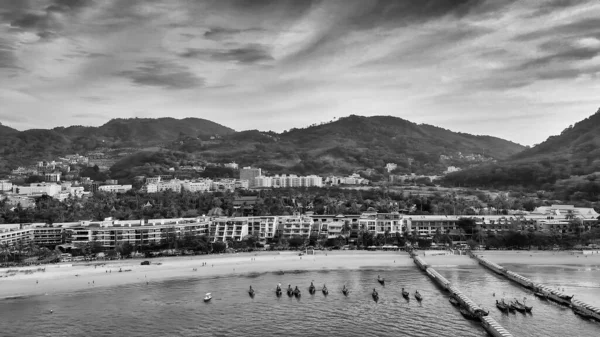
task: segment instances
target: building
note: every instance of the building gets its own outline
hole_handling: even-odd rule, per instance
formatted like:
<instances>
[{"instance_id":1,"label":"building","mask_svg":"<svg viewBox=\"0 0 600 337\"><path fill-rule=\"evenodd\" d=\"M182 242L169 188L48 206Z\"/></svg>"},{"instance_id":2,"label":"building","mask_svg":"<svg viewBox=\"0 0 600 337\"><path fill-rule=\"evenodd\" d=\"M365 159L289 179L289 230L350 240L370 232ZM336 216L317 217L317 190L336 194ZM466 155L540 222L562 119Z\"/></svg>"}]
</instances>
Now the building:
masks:
<instances>
[{"instance_id":1,"label":"building","mask_svg":"<svg viewBox=\"0 0 600 337\"><path fill-rule=\"evenodd\" d=\"M11 191L13 186L12 182L11 182L8 180L0 180L0 192L7 191Z\"/></svg>"},{"instance_id":2,"label":"building","mask_svg":"<svg viewBox=\"0 0 600 337\"><path fill-rule=\"evenodd\" d=\"M358 218L358 223L360 230L364 230L376 235L383 234L381 235L399 233L410 230L410 224L408 220L403 218L403 215L397 212L387 213L365 212Z\"/></svg>"},{"instance_id":3,"label":"building","mask_svg":"<svg viewBox=\"0 0 600 337\"><path fill-rule=\"evenodd\" d=\"M219 242L234 241L241 241L244 237L248 235L248 218L244 217L225 217L223 218L217 218L213 219L210 225L209 234L209 238L214 242L221 241Z\"/></svg>"},{"instance_id":4,"label":"building","mask_svg":"<svg viewBox=\"0 0 600 337\"><path fill-rule=\"evenodd\" d=\"M296 215L292 216L286 216L278 217L278 231L282 237L287 238L296 237L294 236L306 237L310 236L314 222L312 218L308 216L302 215Z\"/></svg>"},{"instance_id":5,"label":"building","mask_svg":"<svg viewBox=\"0 0 600 337\"><path fill-rule=\"evenodd\" d=\"M240 180L245 180L249 182L249 188L251 188L255 187L255 178L261 176L262 174L261 169L259 168L245 167L241 169L240 170Z\"/></svg>"},{"instance_id":6,"label":"building","mask_svg":"<svg viewBox=\"0 0 600 337\"><path fill-rule=\"evenodd\" d=\"M31 197L14 195L7 195L5 198L7 204L13 206L17 207L15 206L21 205L22 208L31 208L35 207L36 203L35 199Z\"/></svg>"},{"instance_id":7,"label":"building","mask_svg":"<svg viewBox=\"0 0 600 337\"><path fill-rule=\"evenodd\" d=\"M51 183L50 184L46 183L32 183L28 186L13 186L13 193L20 195L32 196L35 195L47 195L51 197L58 195L61 191L61 186L57 184Z\"/></svg>"},{"instance_id":8,"label":"building","mask_svg":"<svg viewBox=\"0 0 600 337\"><path fill-rule=\"evenodd\" d=\"M240 167L239 166L237 163L233 162L229 163L224 164L224 167L236 170Z\"/></svg>"},{"instance_id":9,"label":"building","mask_svg":"<svg viewBox=\"0 0 600 337\"><path fill-rule=\"evenodd\" d=\"M2 225L0 227L0 245L6 245L12 247L19 247L17 246L25 247L34 241L34 234L31 230L27 228L23 228L18 224L14 225L8 225L10 226Z\"/></svg>"},{"instance_id":10,"label":"building","mask_svg":"<svg viewBox=\"0 0 600 337\"><path fill-rule=\"evenodd\" d=\"M251 235L256 235L260 241L264 241L268 239L272 239L275 235L277 231L278 221L278 216L261 216L259 217L248 217L248 233Z\"/></svg>"},{"instance_id":11,"label":"building","mask_svg":"<svg viewBox=\"0 0 600 337\"><path fill-rule=\"evenodd\" d=\"M124 193L132 189L132 185L101 185L103 186L98 186L98 191L106 192L111 193Z\"/></svg>"},{"instance_id":12,"label":"building","mask_svg":"<svg viewBox=\"0 0 600 337\"><path fill-rule=\"evenodd\" d=\"M193 192L205 192L210 190L212 186L212 180L208 179L201 179L203 180L189 181L183 181L182 186L183 190Z\"/></svg>"},{"instance_id":13,"label":"building","mask_svg":"<svg viewBox=\"0 0 600 337\"><path fill-rule=\"evenodd\" d=\"M61 174L60 172L54 172L50 173L45 173L44 175L46 183L47 182L53 182L57 183L60 182Z\"/></svg>"},{"instance_id":14,"label":"building","mask_svg":"<svg viewBox=\"0 0 600 337\"><path fill-rule=\"evenodd\" d=\"M157 177L149 177L145 178L146 185L147 184L157 184L161 182L161 177L159 176Z\"/></svg>"},{"instance_id":15,"label":"building","mask_svg":"<svg viewBox=\"0 0 600 337\"><path fill-rule=\"evenodd\" d=\"M387 163L385 167L385 168L387 171L389 173L397 168L397 164L393 163Z\"/></svg>"},{"instance_id":16,"label":"building","mask_svg":"<svg viewBox=\"0 0 600 337\"><path fill-rule=\"evenodd\" d=\"M457 167L453 166L449 166L445 172L443 173L446 174L460 171L461 169Z\"/></svg>"}]
</instances>

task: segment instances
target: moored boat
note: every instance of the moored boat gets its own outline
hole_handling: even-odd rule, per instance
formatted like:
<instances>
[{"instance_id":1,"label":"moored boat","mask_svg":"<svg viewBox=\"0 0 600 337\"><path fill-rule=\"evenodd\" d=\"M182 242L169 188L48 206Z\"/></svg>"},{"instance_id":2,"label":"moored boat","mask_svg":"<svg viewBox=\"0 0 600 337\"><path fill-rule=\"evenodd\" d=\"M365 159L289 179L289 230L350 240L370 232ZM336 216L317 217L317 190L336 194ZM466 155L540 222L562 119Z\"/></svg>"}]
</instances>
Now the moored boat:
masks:
<instances>
[{"instance_id":1,"label":"moored boat","mask_svg":"<svg viewBox=\"0 0 600 337\"><path fill-rule=\"evenodd\" d=\"M453 305L456 306L460 305L460 304L456 298L452 296L449 298L449 302Z\"/></svg>"},{"instance_id":2,"label":"moored boat","mask_svg":"<svg viewBox=\"0 0 600 337\"><path fill-rule=\"evenodd\" d=\"M520 303L521 302L515 301L513 302L511 302L511 306L515 308L515 310L519 311L520 312L526 312L526 310L525 306Z\"/></svg>"},{"instance_id":3,"label":"moored boat","mask_svg":"<svg viewBox=\"0 0 600 337\"><path fill-rule=\"evenodd\" d=\"M301 296L301 292L300 289L298 289L297 285L293 292L293 293L296 298L299 298Z\"/></svg>"},{"instance_id":4,"label":"moored boat","mask_svg":"<svg viewBox=\"0 0 600 337\"><path fill-rule=\"evenodd\" d=\"M534 292L534 295L539 298L543 300L548 300L548 296L546 294L539 292Z\"/></svg>"},{"instance_id":5,"label":"moored boat","mask_svg":"<svg viewBox=\"0 0 600 337\"><path fill-rule=\"evenodd\" d=\"M373 288L372 296L375 302L377 302L379 298L379 296L376 290L374 289Z\"/></svg>"},{"instance_id":6,"label":"moored boat","mask_svg":"<svg viewBox=\"0 0 600 337\"><path fill-rule=\"evenodd\" d=\"M255 292L252 287L251 285L248 291L248 292L250 296L250 297L254 297L255 293Z\"/></svg>"},{"instance_id":7,"label":"moored boat","mask_svg":"<svg viewBox=\"0 0 600 337\"><path fill-rule=\"evenodd\" d=\"M527 312L531 312L533 307L531 306L526 305L525 300L524 303L522 303L517 300L515 300L516 304L521 305L524 309Z\"/></svg>"},{"instance_id":8,"label":"moored boat","mask_svg":"<svg viewBox=\"0 0 600 337\"><path fill-rule=\"evenodd\" d=\"M294 292L292 288L291 289L291 285L289 285L287 289L287 294L290 298L291 297L294 295Z\"/></svg>"},{"instance_id":9,"label":"moored boat","mask_svg":"<svg viewBox=\"0 0 600 337\"><path fill-rule=\"evenodd\" d=\"M404 287L403 289L402 287L402 296L406 299L408 300L409 298L409 292L405 291Z\"/></svg>"},{"instance_id":10,"label":"moored boat","mask_svg":"<svg viewBox=\"0 0 600 337\"><path fill-rule=\"evenodd\" d=\"M212 297L211 293L206 293L205 297L204 298L204 302L207 302L211 300L212 298Z\"/></svg>"},{"instance_id":11,"label":"moored boat","mask_svg":"<svg viewBox=\"0 0 600 337\"><path fill-rule=\"evenodd\" d=\"M309 293L311 294L315 294L316 290L316 288L313 283L312 281L311 284L309 287Z\"/></svg>"},{"instance_id":12,"label":"moored boat","mask_svg":"<svg viewBox=\"0 0 600 337\"><path fill-rule=\"evenodd\" d=\"M415 293L414 297L415 295L415 297L418 301L422 301L422 296L418 291L418 289Z\"/></svg>"},{"instance_id":13,"label":"moored boat","mask_svg":"<svg viewBox=\"0 0 600 337\"><path fill-rule=\"evenodd\" d=\"M326 286L324 285L322 289L322 292L325 296L328 295L328 290Z\"/></svg>"},{"instance_id":14,"label":"moored boat","mask_svg":"<svg viewBox=\"0 0 600 337\"><path fill-rule=\"evenodd\" d=\"M501 301L496 300L496 305L498 309L504 312L508 312L509 310L509 308L507 304L503 301L499 302Z\"/></svg>"},{"instance_id":15,"label":"moored boat","mask_svg":"<svg viewBox=\"0 0 600 337\"><path fill-rule=\"evenodd\" d=\"M459 310L462 315L466 318L470 320L480 321L480 317L477 315L473 314L463 307L460 307Z\"/></svg>"},{"instance_id":16,"label":"moored boat","mask_svg":"<svg viewBox=\"0 0 600 337\"><path fill-rule=\"evenodd\" d=\"M342 293L346 296L348 296L349 291L348 290L344 284L343 290L342 288Z\"/></svg>"},{"instance_id":17,"label":"moored boat","mask_svg":"<svg viewBox=\"0 0 600 337\"><path fill-rule=\"evenodd\" d=\"M385 285L385 281L383 277L382 279L378 274L378 281L381 285Z\"/></svg>"}]
</instances>

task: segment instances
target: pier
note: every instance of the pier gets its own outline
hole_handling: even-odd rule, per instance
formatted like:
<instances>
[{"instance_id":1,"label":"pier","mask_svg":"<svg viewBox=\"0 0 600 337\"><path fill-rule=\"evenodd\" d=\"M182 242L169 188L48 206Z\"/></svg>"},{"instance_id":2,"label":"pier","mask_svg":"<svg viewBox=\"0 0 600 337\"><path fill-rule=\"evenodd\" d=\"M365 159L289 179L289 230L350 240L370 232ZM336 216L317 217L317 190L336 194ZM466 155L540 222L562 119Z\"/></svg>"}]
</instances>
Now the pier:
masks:
<instances>
[{"instance_id":1,"label":"pier","mask_svg":"<svg viewBox=\"0 0 600 337\"><path fill-rule=\"evenodd\" d=\"M560 304L571 307L574 312L582 316L595 319L600 321L600 308L588 304L576 299L573 299L573 295L568 295L558 290L539 283L535 283L531 280L507 269L497 264L471 252L470 256L475 259L483 266L500 275L502 275L516 283L526 288L542 295L548 299Z\"/></svg>"},{"instance_id":2,"label":"pier","mask_svg":"<svg viewBox=\"0 0 600 337\"><path fill-rule=\"evenodd\" d=\"M461 292L457 287L452 285L449 281L427 264L425 260L418 256L411 254L411 256L415 264L428 275L433 281L444 289L450 292L457 300L463 308L467 309L471 314L478 317L484 329L491 335L495 337L512 337L512 335L491 317L482 308L477 305L468 297Z\"/></svg>"}]
</instances>

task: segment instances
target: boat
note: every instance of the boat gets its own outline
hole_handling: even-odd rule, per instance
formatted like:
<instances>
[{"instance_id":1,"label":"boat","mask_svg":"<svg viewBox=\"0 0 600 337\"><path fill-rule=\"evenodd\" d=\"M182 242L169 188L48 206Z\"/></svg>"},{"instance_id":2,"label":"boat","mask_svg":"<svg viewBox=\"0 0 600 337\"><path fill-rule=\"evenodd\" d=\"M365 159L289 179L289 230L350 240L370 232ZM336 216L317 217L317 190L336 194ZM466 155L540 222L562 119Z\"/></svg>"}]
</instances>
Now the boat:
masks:
<instances>
[{"instance_id":1,"label":"boat","mask_svg":"<svg viewBox=\"0 0 600 337\"><path fill-rule=\"evenodd\" d=\"M206 293L205 297L204 298L204 302L209 302L212 298L212 297L211 293Z\"/></svg>"},{"instance_id":2,"label":"boat","mask_svg":"<svg viewBox=\"0 0 600 337\"><path fill-rule=\"evenodd\" d=\"M508 304L504 303L504 300L502 300L505 305L507 306L509 311L511 312L515 312L516 310L516 309L513 302L509 302Z\"/></svg>"},{"instance_id":3,"label":"boat","mask_svg":"<svg viewBox=\"0 0 600 337\"><path fill-rule=\"evenodd\" d=\"M249 288L248 292L250 296L250 297L254 297L255 293L251 286L250 285L250 290Z\"/></svg>"},{"instance_id":4,"label":"boat","mask_svg":"<svg viewBox=\"0 0 600 337\"><path fill-rule=\"evenodd\" d=\"M415 295L415 297L418 301L422 301L422 295L417 291L416 290L414 297Z\"/></svg>"},{"instance_id":5,"label":"boat","mask_svg":"<svg viewBox=\"0 0 600 337\"><path fill-rule=\"evenodd\" d=\"M301 291L296 287L293 292L294 296L297 298L301 297Z\"/></svg>"},{"instance_id":6,"label":"boat","mask_svg":"<svg viewBox=\"0 0 600 337\"><path fill-rule=\"evenodd\" d=\"M311 281L311 285L309 287L309 293L311 294L315 294L316 290L316 289L312 282Z\"/></svg>"},{"instance_id":7,"label":"boat","mask_svg":"<svg viewBox=\"0 0 600 337\"><path fill-rule=\"evenodd\" d=\"M543 300L548 300L548 296L546 294L539 292L534 292L534 295L539 298Z\"/></svg>"},{"instance_id":8,"label":"boat","mask_svg":"<svg viewBox=\"0 0 600 337\"><path fill-rule=\"evenodd\" d=\"M378 281L381 285L385 285L385 281L383 277L382 279L378 274Z\"/></svg>"},{"instance_id":9,"label":"boat","mask_svg":"<svg viewBox=\"0 0 600 337\"><path fill-rule=\"evenodd\" d=\"M373 291L372 296L375 302L378 302L379 297L377 292L374 288Z\"/></svg>"},{"instance_id":10,"label":"boat","mask_svg":"<svg viewBox=\"0 0 600 337\"><path fill-rule=\"evenodd\" d=\"M519 301L513 301L515 302L511 302L511 306L515 308L515 310L519 311L520 312L526 312L525 306L518 302Z\"/></svg>"},{"instance_id":11,"label":"boat","mask_svg":"<svg viewBox=\"0 0 600 337\"><path fill-rule=\"evenodd\" d=\"M348 296L349 291L348 290L344 285L344 289L343 287L342 292L345 296Z\"/></svg>"},{"instance_id":12,"label":"boat","mask_svg":"<svg viewBox=\"0 0 600 337\"><path fill-rule=\"evenodd\" d=\"M480 319L481 318L477 315L473 314L466 309L462 307L460 307L459 310L462 315L466 318L470 320L474 320L479 321Z\"/></svg>"},{"instance_id":13,"label":"boat","mask_svg":"<svg viewBox=\"0 0 600 337\"><path fill-rule=\"evenodd\" d=\"M496 300L496 305L498 309L504 312L508 312L509 310L509 308L504 301L499 302L501 301Z\"/></svg>"},{"instance_id":14,"label":"boat","mask_svg":"<svg viewBox=\"0 0 600 337\"><path fill-rule=\"evenodd\" d=\"M325 296L328 295L328 290L326 286L324 286L322 290L322 291Z\"/></svg>"},{"instance_id":15,"label":"boat","mask_svg":"<svg viewBox=\"0 0 600 337\"><path fill-rule=\"evenodd\" d=\"M456 298L452 296L449 299L449 301L452 305L457 306L461 305L460 304Z\"/></svg>"},{"instance_id":16,"label":"boat","mask_svg":"<svg viewBox=\"0 0 600 337\"><path fill-rule=\"evenodd\" d=\"M409 298L409 292L405 291L403 287L402 290L402 296L408 300Z\"/></svg>"},{"instance_id":17,"label":"boat","mask_svg":"<svg viewBox=\"0 0 600 337\"><path fill-rule=\"evenodd\" d=\"M287 294L290 298L291 297L294 295L294 292L292 288L291 289L291 285L289 285L287 289Z\"/></svg>"},{"instance_id":18,"label":"boat","mask_svg":"<svg viewBox=\"0 0 600 337\"><path fill-rule=\"evenodd\" d=\"M523 307L526 313L527 312L531 312L533 307L532 306L528 306L524 303L522 303L517 300L515 300L515 303L518 305Z\"/></svg>"},{"instance_id":19,"label":"boat","mask_svg":"<svg viewBox=\"0 0 600 337\"><path fill-rule=\"evenodd\" d=\"M276 291L276 296L279 297L282 295L282 291L280 287L279 286L277 287L275 293Z\"/></svg>"}]
</instances>

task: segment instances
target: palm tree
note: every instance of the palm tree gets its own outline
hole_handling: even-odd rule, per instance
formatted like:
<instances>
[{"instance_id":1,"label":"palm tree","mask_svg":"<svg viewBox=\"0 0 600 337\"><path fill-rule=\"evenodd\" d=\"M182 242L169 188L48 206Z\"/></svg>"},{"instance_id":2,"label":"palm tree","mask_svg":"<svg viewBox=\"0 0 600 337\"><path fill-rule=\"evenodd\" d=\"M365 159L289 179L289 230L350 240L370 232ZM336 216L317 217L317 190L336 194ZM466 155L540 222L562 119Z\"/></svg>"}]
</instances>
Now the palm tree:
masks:
<instances>
[{"instance_id":1,"label":"palm tree","mask_svg":"<svg viewBox=\"0 0 600 337\"><path fill-rule=\"evenodd\" d=\"M384 245L387 245L387 240L390 235L390 230L388 229L387 228L384 232Z\"/></svg>"},{"instance_id":2,"label":"palm tree","mask_svg":"<svg viewBox=\"0 0 600 337\"><path fill-rule=\"evenodd\" d=\"M346 223L342 226L341 233L345 240L346 244L347 246L350 234L352 229L351 225L347 222L344 222Z\"/></svg>"}]
</instances>

